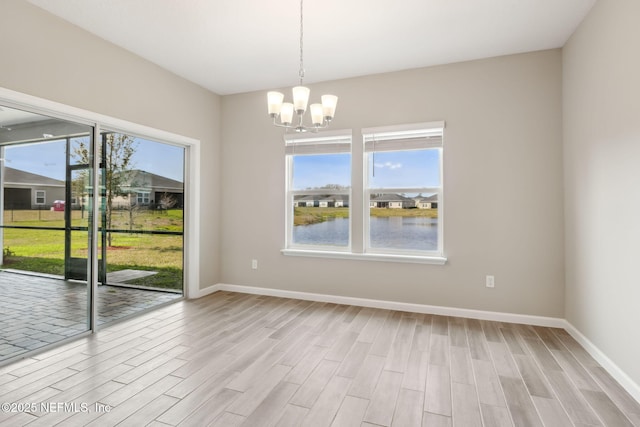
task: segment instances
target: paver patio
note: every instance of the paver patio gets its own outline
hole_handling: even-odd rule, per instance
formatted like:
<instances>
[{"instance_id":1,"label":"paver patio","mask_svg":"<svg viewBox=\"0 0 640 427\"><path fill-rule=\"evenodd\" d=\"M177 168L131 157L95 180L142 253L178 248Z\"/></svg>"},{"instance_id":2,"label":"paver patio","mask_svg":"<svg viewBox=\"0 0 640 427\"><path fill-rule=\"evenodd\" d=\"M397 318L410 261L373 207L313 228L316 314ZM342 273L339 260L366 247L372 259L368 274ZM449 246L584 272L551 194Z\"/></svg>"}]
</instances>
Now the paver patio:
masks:
<instances>
[{"instance_id":1,"label":"paver patio","mask_svg":"<svg viewBox=\"0 0 640 427\"><path fill-rule=\"evenodd\" d=\"M16 356L20 354L72 336L87 330L88 311L87 306L87 284L75 281L66 281L60 278L35 276L0 270L0 361ZM117 286L103 285L97 287L97 324L101 325L182 297L179 293L137 289Z\"/></svg>"}]
</instances>

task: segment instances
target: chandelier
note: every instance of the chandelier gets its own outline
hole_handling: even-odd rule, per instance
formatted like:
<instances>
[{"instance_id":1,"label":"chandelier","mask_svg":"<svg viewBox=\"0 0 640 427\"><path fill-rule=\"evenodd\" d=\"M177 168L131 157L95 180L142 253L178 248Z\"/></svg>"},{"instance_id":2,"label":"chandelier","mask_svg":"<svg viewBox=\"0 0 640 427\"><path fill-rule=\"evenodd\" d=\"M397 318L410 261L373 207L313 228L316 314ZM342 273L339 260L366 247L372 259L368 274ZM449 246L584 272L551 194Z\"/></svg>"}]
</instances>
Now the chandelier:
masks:
<instances>
[{"instance_id":1,"label":"chandelier","mask_svg":"<svg viewBox=\"0 0 640 427\"><path fill-rule=\"evenodd\" d=\"M310 89L303 85L304 74L303 53L303 0L300 0L300 62L299 73L300 85L292 88L293 102L283 102L284 98L284 94L275 91L271 91L267 93L268 109L268 114L273 120L275 126L293 130L297 132L317 132L321 129L326 128L334 117L338 97L334 95L321 95L321 104L317 103L311 104L309 108L311 116L311 125L303 125L304 115L306 111L310 93ZM294 124L294 112L297 117ZM278 117L280 118L280 123L276 122Z\"/></svg>"}]
</instances>

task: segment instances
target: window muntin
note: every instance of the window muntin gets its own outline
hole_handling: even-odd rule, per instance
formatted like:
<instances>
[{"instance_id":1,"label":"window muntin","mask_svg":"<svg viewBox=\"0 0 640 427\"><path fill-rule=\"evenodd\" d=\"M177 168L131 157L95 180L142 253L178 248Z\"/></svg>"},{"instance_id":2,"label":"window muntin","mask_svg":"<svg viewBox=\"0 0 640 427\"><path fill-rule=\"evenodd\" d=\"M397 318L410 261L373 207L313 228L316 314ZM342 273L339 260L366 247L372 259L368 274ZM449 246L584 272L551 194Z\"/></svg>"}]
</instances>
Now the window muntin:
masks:
<instances>
[{"instance_id":1,"label":"window muntin","mask_svg":"<svg viewBox=\"0 0 640 427\"><path fill-rule=\"evenodd\" d=\"M365 252L430 256L443 256L442 230L442 137L443 123L428 124L409 126L405 129L398 127L363 130L365 148L364 159L365 168L364 191L365 214L364 223Z\"/></svg>"},{"instance_id":2,"label":"window muntin","mask_svg":"<svg viewBox=\"0 0 640 427\"><path fill-rule=\"evenodd\" d=\"M353 256L359 259L382 259L412 262L444 263L442 214L443 210L443 157L442 142L444 121L409 125L363 129L363 150L352 149L350 142L337 137L324 139L324 135L301 138L299 134L285 137L287 165L286 222L286 241L285 254L319 256ZM313 215L324 209L337 208L350 208L353 200L351 190L362 195L363 215L353 219L351 209L343 209L347 216L334 216L315 222ZM349 165L352 153L363 156L363 180L353 179ZM351 248L351 230L353 226L363 227L362 241L355 242L356 254ZM318 234L309 238L307 234L309 224L318 230Z\"/></svg>"},{"instance_id":3,"label":"window muntin","mask_svg":"<svg viewBox=\"0 0 640 427\"><path fill-rule=\"evenodd\" d=\"M46 192L43 190L36 190L35 193L35 204L38 205L44 205L46 202Z\"/></svg>"},{"instance_id":4,"label":"window muntin","mask_svg":"<svg viewBox=\"0 0 640 427\"><path fill-rule=\"evenodd\" d=\"M350 217L351 183L351 133L331 134L326 133L305 138L285 139L287 158L287 235L286 242L287 248L295 248L345 251L350 248L351 225Z\"/></svg>"},{"instance_id":5,"label":"window muntin","mask_svg":"<svg viewBox=\"0 0 640 427\"><path fill-rule=\"evenodd\" d=\"M150 202L150 192L137 192L137 203L141 205L148 205Z\"/></svg>"}]
</instances>

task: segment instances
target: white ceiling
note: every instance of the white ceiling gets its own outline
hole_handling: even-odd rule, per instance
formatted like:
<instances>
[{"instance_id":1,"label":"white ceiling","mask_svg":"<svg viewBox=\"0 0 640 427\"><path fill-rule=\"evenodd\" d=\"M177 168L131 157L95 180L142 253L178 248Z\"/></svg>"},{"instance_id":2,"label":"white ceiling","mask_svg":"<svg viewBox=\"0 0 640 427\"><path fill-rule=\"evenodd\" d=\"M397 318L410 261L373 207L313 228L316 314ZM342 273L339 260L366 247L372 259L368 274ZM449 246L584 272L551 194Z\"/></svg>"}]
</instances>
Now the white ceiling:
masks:
<instances>
[{"instance_id":1,"label":"white ceiling","mask_svg":"<svg viewBox=\"0 0 640 427\"><path fill-rule=\"evenodd\" d=\"M304 58L306 73L305 82L310 83L559 47L563 45L597 0L306 0L304 4ZM38 6L191 81L222 95L289 86L297 83L299 54L299 0L27 0Z\"/></svg>"}]
</instances>

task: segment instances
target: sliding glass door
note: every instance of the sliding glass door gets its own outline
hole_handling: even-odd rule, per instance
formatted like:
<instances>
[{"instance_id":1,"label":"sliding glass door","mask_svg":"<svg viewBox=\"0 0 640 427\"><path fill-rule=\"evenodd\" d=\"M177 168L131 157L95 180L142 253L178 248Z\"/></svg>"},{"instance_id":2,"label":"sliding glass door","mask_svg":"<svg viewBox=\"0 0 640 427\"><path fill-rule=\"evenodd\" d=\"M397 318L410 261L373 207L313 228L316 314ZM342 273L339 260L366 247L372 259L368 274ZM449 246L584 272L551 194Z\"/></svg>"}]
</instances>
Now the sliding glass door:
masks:
<instances>
[{"instance_id":1,"label":"sliding glass door","mask_svg":"<svg viewBox=\"0 0 640 427\"><path fill-rule=\"evenodd\" d=\"M90 265L88 255L91 244L90 228L92 219L91 210L79 210L79 199L72 197L72 173L68 160L68 154L80 139L92 147L93 127L6 107L0 107L0 188L2 211L0 222L0 240L3 250L0 275L0 362L72 337L90 330L91 286L87 279ZM86 182L92 174L91 163L84 166ZM83 202L91 206L91 194ZM91 149L87 154L92 157Z\"/></svg>"},{"instance_id":2,"label":"sliding glass door","mask_svg":"<svg viewBox=\"0 0 640 427\"><path fill-rule=\"evenodd\" d=\"M110 130L97 130L92 126L0 105L0 245L4 251L0 263L0 363L93 330L97 327L182 298L183 293L184 237L184 204L185 148Z\"/></svg>"},{"instance_id":3,"label":"sliding glass door","mask_svg":"<svg viewBox=\"0 0 640 427\"><path fill-rule=\"evenodd\" d=\"M99 324L134 314L160 304L171 301L183 295L184 233L184 161L185 148L151 140L124 133L104 130L100 136L100 152L104 167L101 171L103 197L100 254L105 273L99 282L119 292L99 294L97 314ZM128 301L125 308L123 301Z\"/></svg>"}]
</instances>

